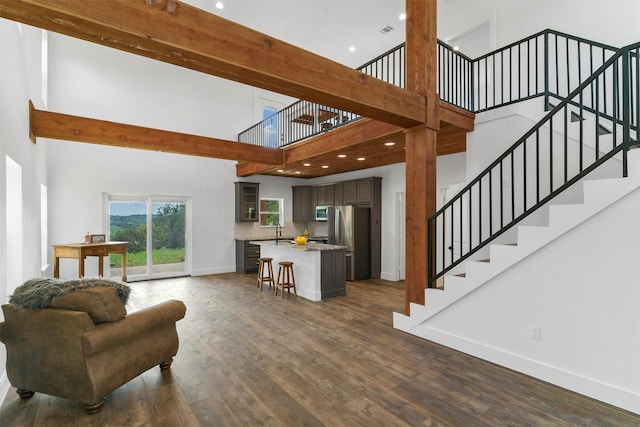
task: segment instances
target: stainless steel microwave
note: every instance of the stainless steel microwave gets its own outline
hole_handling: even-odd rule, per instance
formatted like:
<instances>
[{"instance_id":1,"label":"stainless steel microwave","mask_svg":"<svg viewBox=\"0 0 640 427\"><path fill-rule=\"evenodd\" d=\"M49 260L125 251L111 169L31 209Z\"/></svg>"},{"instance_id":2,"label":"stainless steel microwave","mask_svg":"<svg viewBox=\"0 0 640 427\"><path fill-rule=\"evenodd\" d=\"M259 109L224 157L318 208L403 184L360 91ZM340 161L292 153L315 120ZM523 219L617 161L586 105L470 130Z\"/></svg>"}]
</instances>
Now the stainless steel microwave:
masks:
<instances>
[{"instance_id":1,"label":"stainless steel microwave","mask_svg":"<svg viewBox=\"0 0 640 427\"><path fill-rule=\"evenodd\" d=\"M328 217L328 213L329 207L327 206L316 206L315 213L315 220L318 221L327 221Z\"/></svg>"}]
</instances>

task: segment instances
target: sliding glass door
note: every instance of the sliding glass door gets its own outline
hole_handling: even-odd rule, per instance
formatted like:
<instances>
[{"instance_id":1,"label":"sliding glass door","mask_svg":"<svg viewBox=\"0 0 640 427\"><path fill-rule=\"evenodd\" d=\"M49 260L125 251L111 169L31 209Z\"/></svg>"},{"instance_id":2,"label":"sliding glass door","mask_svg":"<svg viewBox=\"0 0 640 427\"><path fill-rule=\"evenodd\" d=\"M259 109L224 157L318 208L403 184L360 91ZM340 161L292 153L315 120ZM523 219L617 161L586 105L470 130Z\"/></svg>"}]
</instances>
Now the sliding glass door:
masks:
<instances>
[{"instance_id":1,"label":"sliding glass door","mask_svg":"<svg viewBox=\"0 0 640 427\"><path fill-rule=\"evenodd\" d=\"M108 195L107 202L108 234L111 241L127 241L127 276L130 281L188 275L186 237L188 233L187 209L188 205L188 198L156 197L133 197ZM121 276L121 256L115 255L110 258L110 277Z\"/></svg>"}]
</instances>

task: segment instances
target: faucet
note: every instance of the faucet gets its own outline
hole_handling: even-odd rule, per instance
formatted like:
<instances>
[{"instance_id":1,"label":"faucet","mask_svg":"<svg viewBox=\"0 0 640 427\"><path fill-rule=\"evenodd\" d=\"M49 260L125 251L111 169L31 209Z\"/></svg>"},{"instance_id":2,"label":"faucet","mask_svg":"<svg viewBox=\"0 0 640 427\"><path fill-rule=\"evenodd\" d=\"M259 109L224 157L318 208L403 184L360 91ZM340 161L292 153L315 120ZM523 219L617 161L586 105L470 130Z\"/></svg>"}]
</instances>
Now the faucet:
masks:
<instances>
[{"instance_id":1,"label":"faucet","mask_svg":"<svg viewBox=\"0 0 640 427\"><path fill-rule=\"evenodd\" d=\"M279 236L280 238L282 234L281 229L282 231L282 226L281 226L278 221L275 226L275 231L276 235L275 236L276 244L278 244Z\"/></svg>"}]
</instances>

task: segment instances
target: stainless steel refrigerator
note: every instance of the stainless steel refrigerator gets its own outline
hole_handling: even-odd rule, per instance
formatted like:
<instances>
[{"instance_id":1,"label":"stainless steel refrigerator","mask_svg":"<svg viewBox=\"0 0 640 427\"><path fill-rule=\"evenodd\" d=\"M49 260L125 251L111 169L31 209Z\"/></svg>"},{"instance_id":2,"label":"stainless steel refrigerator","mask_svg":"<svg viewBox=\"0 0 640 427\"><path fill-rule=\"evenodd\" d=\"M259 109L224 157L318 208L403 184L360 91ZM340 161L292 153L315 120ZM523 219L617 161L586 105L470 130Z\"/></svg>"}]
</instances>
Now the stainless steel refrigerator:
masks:
<instances>
[{"instance_id":1,"label":"stainless steel refrigerator","mask_svg":"<svg viewBox=\"0 0 640 427\"><path fill-rule=\"evenodd\" d=\"M336 245L346 246L346 278L350 281L361 280L370 278L370 208L351 206L337 206L329 208L328 213L328 243Z\"/></svg>"}]
</instances>

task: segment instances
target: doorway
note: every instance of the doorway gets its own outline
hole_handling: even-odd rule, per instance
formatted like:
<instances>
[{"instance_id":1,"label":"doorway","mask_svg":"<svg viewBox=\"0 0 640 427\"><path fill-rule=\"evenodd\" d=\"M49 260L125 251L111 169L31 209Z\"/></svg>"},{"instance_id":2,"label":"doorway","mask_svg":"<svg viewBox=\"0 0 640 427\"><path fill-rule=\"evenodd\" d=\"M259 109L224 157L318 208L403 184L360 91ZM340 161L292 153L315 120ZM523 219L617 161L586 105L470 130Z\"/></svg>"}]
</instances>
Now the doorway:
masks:
<instances>
[{"instance_id":1,"label":"doorway","mask_svg":"<svg viewBox=\"0 0 640 427\"><path fill-rule=\"evenodd\" d=\"M406 192L398 192L396 195L396 244L397 248L396 267L396 276L395 280L405 280L406 274Z\"/></svg>"},{"instance_id":2,"label":"doorway","mask_svg":"<svg viewBox=\"0 0 640 427\"><path fill-rule=\"evenodd\" d=\"M127 278L132 281L184 276L190 274L189 251L188 239L190 224L188 220L189 199L185 197L160 197L156 196L140 197L129 197L108 195L106 206L107 229L110 241L127 241ZM109 258L109 276L118 277L122 274L121 256L114 255Z\"/></svg>"}]
</instances>

